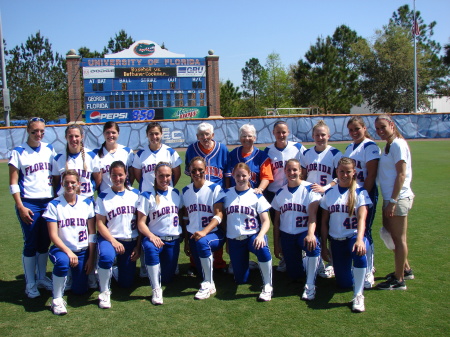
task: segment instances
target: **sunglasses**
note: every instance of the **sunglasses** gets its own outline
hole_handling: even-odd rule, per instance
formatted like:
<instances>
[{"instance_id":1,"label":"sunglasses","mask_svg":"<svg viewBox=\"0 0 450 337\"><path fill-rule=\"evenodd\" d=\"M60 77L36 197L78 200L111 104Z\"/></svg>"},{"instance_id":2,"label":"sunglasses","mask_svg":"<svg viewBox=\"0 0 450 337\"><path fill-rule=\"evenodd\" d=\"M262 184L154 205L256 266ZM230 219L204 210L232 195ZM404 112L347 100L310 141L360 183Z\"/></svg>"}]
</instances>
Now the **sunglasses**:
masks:
<instances>
[{"instance_id":1,"label":"sunglasses","mask_svg":"<svg viewBox=\"0 0 450 337\"><path fill-rule=\"evenodd\" d=\"M28 122L28 127L31 123L36 122L41 122L45 124L45 120L43 118L37 117L33 117L29 119Z\"/></svg>"}]
</instances>

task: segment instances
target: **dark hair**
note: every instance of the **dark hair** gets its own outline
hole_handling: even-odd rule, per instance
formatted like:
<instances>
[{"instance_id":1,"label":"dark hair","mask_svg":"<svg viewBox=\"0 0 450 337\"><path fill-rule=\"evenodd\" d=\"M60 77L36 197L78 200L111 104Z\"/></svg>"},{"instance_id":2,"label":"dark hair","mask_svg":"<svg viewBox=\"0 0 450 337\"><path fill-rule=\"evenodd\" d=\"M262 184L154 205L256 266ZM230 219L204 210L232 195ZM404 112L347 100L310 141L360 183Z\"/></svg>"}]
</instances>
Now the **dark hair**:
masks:
<instances>
[{"instance_id":1,"label":"dark hair","mask_svg":"<svg viewBox=\"0 0 450 337\"><path fill-rule=\"evenodd\" d=\"M279 120L275 122L273 127L273 131L278 125L284 125L288 126L287 123L287 122L280 120Z\"/></svg>"},{"instance_id":2,"label":"dark hair","mask_svg":"<svg viewBox=\"0 0 450 337\"><path fill-rule=\"evenodd\" d=\"M353 123L357 123L363 127L366 128L364 135L365 138L373 139L372 138L368 131L367 132L367 127L362 117L360 116L354 116L350 118L347 123L347 127L349 127L349 125Z\"/></svg>"},{"instance_id":3,"label":"dark hair","mask_svg":"<svg viewBox=\"0 0 450 337\"><path fill-rule=\"evenodd\" d=\"M394 133L397 138L404 138L400 132L399 131L395 123L393 118L390 115L386 114L380 114L375 120L376 123L378 120L382 120L382 119L386 120L390 123L392 123L394 129Z\"/></svg>"},{"instance_id":4,"label":"dark hair","mask_svg":"<svg viewBox=\"0 0 450 337\"><path fill-rule=\"evenodd\" d=\"M147 135L149 131L154 128L158 128L161 133L163 132L162 129L162 125L161 127L160 123L156 122L152 122L148 124L146 129L146 133Z\"/></svg>"},{"instance_id":5,"label":"dark hair","mask_svg":"<svg viewBox=\"0 0 450 337\"><path fill-rule=\"evenodd\" d=\"M65 131L65 137L66 139L69 131L69 130L74 129L75 129L79 130L80 134L82 137L82 139L84 135L84 131L83 129L80 125L75 123L68 126ZM83 168L86 172L87 170L87 168L85 159L85 155L84 144L83 140L81 140L81 151L83 163ZM68 165L67 164L69 157L69 147L67 143L66 145L66 170L68 169Z\"/></svg>"},{"instance_id":6,"label":"dark hair","mask_svg":"<svg viewBox=\"0 0 450 337\"><path fill-rule=\"evenodd\" d=\"M111 128L115 128L115 130L119 133L120 133L120 129L118 124L116 122L112 121L109 121L105 123L103 127L103 133L107 130ZM103 158L103 149L104 149L106 145L106 141L104 141L101 146L98 152L98 156L101 158Z\"/></svg>"},{"instance_id":7,"label":"dark hair","mask_svg":"<svg viewBox=\"0 0 450 337\"><path fill-rule=\"evenodd\" d=\"M197 156L195 157L191 160L189 164L189 169L195 161L201 161L205 167L206 169L207 165L206 162L204 158L200 156Z\"/></svg>"},{"instance_id":8,"label":"dark hair","mask_svg":"<svg viewBox=\"0 0 450 337\"><path fill-rule=\"evenodd\" d=\"M157 177L157 172L160 168L165 166L170 168L172 172L172 167L170 163L161 161L155 166L154 173L155 171L155 179L154 183L155 191L155 200L157 205L159 205L160 201L160 198L158 193L157 192L157 182L156 175Z\"/></svg>"},{"instance_id":9,"label":"dark hair","mask_svg":"<svg viewBox=\"0 0 450 337\"><path fill-rule=\"evenodd\" d=\"M111 175L112 170L115 168L121 168L124 170L125 174L127 174L127 170L126 166L121 160L117 160L112 163L109 168L109 172ZM126 180L125 178L125 182L124 184L125 188L130 189L130 186L128 176Z\"/></svg>"}]
</instances>

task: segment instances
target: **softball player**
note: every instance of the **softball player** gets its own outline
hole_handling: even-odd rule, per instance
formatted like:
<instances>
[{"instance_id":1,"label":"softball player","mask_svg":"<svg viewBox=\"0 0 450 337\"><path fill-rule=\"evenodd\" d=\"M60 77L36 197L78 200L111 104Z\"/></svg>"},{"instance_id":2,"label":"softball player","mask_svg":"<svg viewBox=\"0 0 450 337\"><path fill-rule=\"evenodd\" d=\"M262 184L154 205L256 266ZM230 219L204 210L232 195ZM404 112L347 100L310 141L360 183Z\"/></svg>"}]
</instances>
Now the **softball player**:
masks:
<instances>
[{"instance_id":1,"label":"softball player","mask_svg":"<svg viewBox=\"0 0 450 337\"><path fill-rule=\"evenodd\" d=\"M272 257L268 246L266 234L270 226L270 221L268 213L270 205L264 197L260 194L255 194L250 185L251 170L246 163L239 163L234 167L233 176L236 186L225 191L225 198L224 207L227 217L227 234L230 259L233 266L235 283L242 284L248 282L249 272L249 252L254 253L257 257L263 281L263 288L261 293L258 298L259 301L270 301L273 293L272 280Z\"/></svg>"},{"instance_id":2,"label":"softball player","mask_svg":"<svg viewBox=\"0 0 450 337\"><path fill-rule=\"evenodd\" d=\"M173 149L164 144L161 143L162 137L162 128L160 124L156 122L152 122L147 126L146 131L147 137L149 141L149 146L142 150L140 150L135 154L132 166L133 166L136 180L139 182L139 188L140 192L151 191L155 180L155 168L157 164L162 161L170 163L173 169L172 186L176 185L181 175L181 166L182 161L177 152Z\"/></svg>"},{"instance_id":3,"label":"softball player","mask_svg":"<svg viewBox=\"0 0 450 337\"><path fill-rule=\"evenodd\" d=\"M407 241L407 216L412 206L414 195L411 189L412 171L411 153L407 143L398 130L392 118L388 115L381 115L376 118L375 123L376 131L382 140L386 140L386 144L383 155L381 156L378 171L378 178L383 198L383 215L382 213L383 226L390 234L395 245L394 253L395 257L395 272L387 275L387 280L377 285L378 289L389 290L406 290L405 279L413 279L414 275L407 259L408 252Z\"/></svg>"},{"instance_id":4,"label":"softball player","mask_svg":"<svg viewBox=\"0 0 450 337\"><path fill-rule=\"evenodd\" d=\"M224 192L220 185L206 180L206 160L202 157L195 157L190 162L189 169L193 183L183 188L182 201L184 207L188 214L189 223L186 227L187 233L185 240L185 251L188 256L192 255L198 270L202 270L203 274L203 279L200 290L196 293L195 298L200 300L208 298L217 291L213 279L213 261L212 252L222 248L225 241L223 230L217 226L221 223L223 216L222 211Z\"/></svg>"},{"instance_id":5,"label":"softball player","mask_svg":"<svg viewBox=\"0 0 450 337\"><path fill-rule=\"evenodd\" d=\"M95 191L98 186L100 186L102 180L98 158L94 152L84 147L83 139L84 137L84 130L79 124L71 124L66 128L65 133L67 144L65 153L60 153L55 156L53 167L53 182L58 190L57 184L60 182L60 177L63 172L69 169L75 169L79 174L81 182L81 195L88 197L93 197ZM63 194L63 189L59 187L58 195Z\"/></svg>"},{"instance_id":6,"label":"softball player","mask_svg":"<svg viewBox=\"0 0 450 337\"><path fill-rule=\"evenodd\" d=\"M339 287L346 288L353 286L354 294L352 311L357 312L365 311L363 291L364 287L364 279L367 267L366 248L368 243L364 235L367 212L367 208L373 206L366 190L357 186L355 163L352 159L343 156L338 163L337 174L339 181L338 185L327 190L320 203L323 210L321 231L322 241L322 258L326 261L333 261L334 270L337 283ZM329 237L331 245L331 255L326 243Z\"/></svg>"},{"instance_id":7,"label":"softball player","mask_svg":"<svg viewBox=\"0 0 450 337\"><path fill-rule=\"evenodd\" d=\"M273 177L273 181L264 192L265 198L271 203L276 193L281 187L287 183L284 167L287 160L294 158L296 158L299 153L303 153L306 149L301 143L293 142L288 140L290 132L287 123L283 121L278 121L274 125L273 134L275 138L275 143L266 147L265 151L269 157L271 161ZM277 257L281 259L277 268L278 271L286 272L286 265L284 260L280 253ZM270 208L269 212L272 220L275 216L275 209Z\"/></svg>"},{"instance_id":8,"label":"softball player","mask_svg":"<svg viewBox=\"0 0 450 337\"><path fill-rule=\"evenodd\" d=\"M143 192L139 198L138 215L138 227L144 238L142 242L145 258L145 264L152 289L152 303L155 305L163 305L163 300L161 283L170 283L173 279L177 266L180 248L181 226L178 213L181 208L181 198L178 190L171 187L170 185L172 178L172 170L169 163L165 162L159 162L155 168L155 189L150 192Z\"/></svg>"},{"instance_id":9,"label":"softball player","mask_svg":"<svg viewBox=\"0 0 450 337\"><path fill-rule=\"evenodd\" d=\"M253 146L256 139L256 130L254 126L249 124L244 124L239 130L241 146L234 149L230 152L230 165L226 176L231 176L231 170L238 163L243 162L247 164L251 170L252 173L250 178L250 182L252 187L256 193L262 194L269 184L274 180L271 167L271 161L267 153L258 149ZM235 186L235 180L231 177L230 186Z\"/></svg>"},{"instance_id":10,"label":"softball player","mask_svg":"<svg viewBox=\"0 0 450 337\"><path fill-rule=\"evenodd\" d=\"M45 131L45 120L36 116L28 120L27 127L28 138L25 143L13 149L9 161L9 173L10 191L15 202L16 213L23 232L24 243L22 259L26 284L25 294L31 299L40 296L39 288L52 289L51 281L45 276L48 257L48 248L50 244L46 223L42 216L49 202L53 197L52 181L51 176L53 160L55 153L51 145L42 142Z\"/></svg>"},{"instance_id":11,"label":"softball player","mask_svg":"<svg viewBox=\"0 0 450 337\"><path fill-rule=\"evenodd\" d=\"M104 124L103 129L103 134L105 141L99 149L95 149L94 151L97 155L99 159L99 163L102 174L102 181L98 190L101 192L112 186L112 184L109 173L111 163L120 160L126 165L130 185L132 185L134 180L134 169L130 168L133 162L134 153L131 149L117 143L120 131L119 125L115 122L109 121Z\"/></svg>"},{"instance_id":12,"label":"softball player","mask_svg":"<svg viewBox=\"0 0 450 337\"><path fill-rule=\"evenodd\" d=\"M335 148L328 145L328 141L330 137L330 132L329 128L323 120L319 120L313 128L312 135L315 142L315 146L306 150L303 154L299 153L297 157L302 166L302 176L304 180L312 183L311 187L313 191L323 194L326 190L337 184L333 179L336 175L335 171L339 160L342 156L341 152ZM325 266L321 259L319 265L318 276L325 278L330 278L334 276L333 266L331 265ZM321 209L318 210L317 220L320 224ZM325 246L323 242L321 246Z\"/></svg>"},{"instance_id":13,"label":"softball player","mask_svg":"<svg viewBox=\"0 0 450 337\"><path fill-rule=\"evenodd\" d=\"M185 174L190 176L189 168L189 164L194 157L199 156L204 158L206 162L206 169L205 176L206 180L219 184L224 188L229 187L229 178L224 177L228 170L229 164L229 153L227 147L223 144L214 141L214 127L209 123L203 122L198 125L196 137L198 141L190 145L187 149L185 156ZM226 263L223 259L223 249L220 249L214 252L214 259L213 263L214 269L224 270L226 267ZM187 274L194 274L194 263L191 257L191 267Z\"/></svg>"},{"instance_id":14,"label":"softball player","mask_svg":"<svg viewBox=\"0 0 450 337\"><path fill-rule=\"evenodd\" d=\"M99 194L95 204L96 221L98 233L98 272L100 292L99 297L99 307L105 309L111 308L110 294L111 296L110 285L112 273L112 265L117 258L118 273L118 282L120 287L127 288L131 287L133 283L136 266L136 261L140 255L140 239L137 227L136 213L139 195L139 190L128 187L127 172L125 164L121 161L114 161L110 166L109 174L111 178L112 186Z\"/></svg>"},{"instance_id":15,"label":"softball player","mask_svg":"<svg viewBox=\"0 0 450 337\"><path fill-rule=\"evenodd\" d=\"M50 238L54 244L50 249L49 254L50 259L54 265L53 272L53 298L51 306L53 313L57 315L63 315L67 313L66 304L62 297L63 296L66 279L69 269L71 270L72 284L71 289L74 294L84 294L88 289L88 274L93 270L95 262L95 251L96 241L93 203L92 199L78 195L80 192L81 180L76 170L69 169L62 174L63 194L50 202L43 216L47 221Z\"/></svg>"},{"instance_id":16,"label":"softball player","mask_svg":"<svg viewBox=\"0 0 450 337\"><path fill-rule=\"evenodd\" d=\"M374 265L374 248L372 235L371 231L373 222L375 215L378 196L378 188L376 184L376 179L380 154L380 149L370 137L363 119L359 116L355 116L350 118L347 124L349 134L354 142L347 146L344 155L356 161L357 182L359 186L363 187L368 193L374 207L369 208L366 220L365 235L369 243L367 253L366 252L368 265L365 278L365 288L371 288L374 283L374 277L373 273Z\"/></svg>"},{"instance_id":17,"label":"softball player","mask_svg":"<svg viewBox=\"0 0 450 337\"><path fill-rule=\"evenodd\" d=\"M315 235L316 225L316 217L317 211L321 197L319 193L312 191L311 183L307 182L301 180L301 166L297 159L291 159L286 162L284 169L288 183L281 188L276 194L271 205L275 211L274 224L274 247L275 256L279 257L282 252L285 261L288 274L295 279L299 278L303 273L302 250L306 253L305 263L306 277L306 283L301 299L309 301L314 299L316 293L315 282L320 256L320 244Z\"/></svg>"}]
</instances>

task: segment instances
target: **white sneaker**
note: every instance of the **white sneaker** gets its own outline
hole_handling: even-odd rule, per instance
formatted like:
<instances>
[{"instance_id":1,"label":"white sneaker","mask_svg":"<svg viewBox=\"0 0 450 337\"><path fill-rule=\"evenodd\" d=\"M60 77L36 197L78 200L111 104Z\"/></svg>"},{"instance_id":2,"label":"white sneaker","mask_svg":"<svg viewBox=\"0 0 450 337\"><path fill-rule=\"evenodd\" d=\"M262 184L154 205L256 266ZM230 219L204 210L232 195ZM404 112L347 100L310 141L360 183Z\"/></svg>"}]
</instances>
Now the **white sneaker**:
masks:
<instances>
[{"instance_id":1,"label":"white sneaker","mask_svg":"<svg viewBox=\"0 0 450 337\"><path fill-rule=\"evenodd\" d=\"M286 264L284 259L283 257L280 261L278 266L276 270L280 272L286 272Z\"/></svg>"},{"instance_id":2,"label":"white sneaker","mask_svg":"<svg viewBox=\"0 0 450 337\"><path fill-rule=\"evenodd\" d=\"M142 278L148 278L148 275L147 270L145 266L141 266L140 269L139 277L140 276Z\"/></svg>"},{"instance_id":3,"label":"white sneaker","mask_svg":"<svg viewBox=\"0 0 450 337\"><path fill-rule=\"evenodd\" d=\"M52 281L47 277L43 278L45 279L36 280L36 284L38 289L42 289L51 290L49 291L53 290L53 288Z\"/></svg>"},{"instance_id":4,"label":"white sneaker","mask_svg":"<svg viewBox=\"0 0 450 337\"><path fill-rule=\"evenodd\" d=\"M26 287L25 291L26 295L30 298L35 298L40 296L40 293L38 289L36 284L35 283L33 284L27 284Z\"/></svg>"},{"instance_id":5,"label":"white sneaker","mask_svg":"<svg viewBox=\"0 0 450 337\"><path fill-rule=\"evenodd\" d=\"M304 291L302 295L302 300L307 301L311 301L315 299L316 289L315 291L315 286L309 286L306 284L304 288Z\"/></svg>"},{"instance_id":6,"label":"white sneaker","mask_svg":"<svg viewBox=\"0 0 450 337\"><path fill-rule=\"evenodd\" d=\"M366 289L371 289L373 286L375 282L374 279L374 275L370 272L365 274L364 287Z\"/></svg>"},{"instance_id":7,"label":"white sneaker","mask_svg":"<svg viewBox=\"0 0 450 337\"><path fill-rule=\"evenodd\" d=\"M273 293L273 287L267 284L267 285L264 286L261 293L258 298L258 301L267 302L271 300Z\"/></svg>"},{"instance_id":8,"label":"white sneaker","mask_svg":"<svg viewBox=\"0 0 450 337\"><path fill-rule=\"evenodd\" d=\"M97 275L96 273L92 273L88 275L88 287L91 289L96 289L98 288L98 284Z\"/></svg>"},{"instance_id":9,"label":"white sneaker","mask_svg":"<svg viewBox=\"0 0 450 337\"><path fill-rule=\"evenodd\" d=\"M319 266L318 275L323 278L331 278L335 276L334 271L334 270L333 266L330 265L326 267L322 268L321 269L319 264Z\"/></svg>"},{"instance_id":10,"label":"white sneaker","mask_svg":"<svg viewBox=\"0 0 450 337\"><path fill-rule=\"evenodd\" d=\"M114 281L119 282L119 273L118 266L116 265L114 266L113 264L112 269L112 277L116 280Z\"/></svg>"},{"instance_id":11,"label":"white sneaker","mask_svg":"<svg viewBox=\"0 0 450 337\"><path fill-rule=\"evenodd\" d=\"M206 281L201 283L201 286L199 290L194 297L195 299L200 300L206 299L210 297L210 295L216 293L216 289L214 284L212 284L209 282Z\"/></svg>"},{"instance_id":12,"label":"white sneaker","mask_svg":"<svg viewBox=\"0 0 450 337\"><path fill-rule=\"evenodd\" d=\"M155 305L161 305L163 304L162 289L160 288L156 289L153 289L151 302Z\"/></svg>"},{"instance_id":13,"label":"white sneaker","mask_svg":"<svg viewBox=\"0 0 450 337\"><path fill-rule=\"evenodd\" d=\"M259 264L257 262L253 261L249 261L249 270L258 270L259 268Z\"/></svg>"},{"instance_id":14,"label":"white sneaker","mask_svg":"<svg viewBox=\"0 0 450 337\"><path fill-rule=\"evenodd\" d=\"M110 289L99 294L98 298L99 300L99 307L103 309L107 309L111 308L111 302L110 297L111 293Z\"/></svg>"},{"instance_id":15,"label":"white sneaker","mask_svg":"<svg viewBox=\"0 0 450 337\"><path fill-rule=\"evenodd\" d=\"M51 309L54 315L63 315L67 314L66 303L63 298L56 298L58 299L53 299L51 305Z\"/></svg>"},{"instance_id":16,"label":"white sneaker","mask_svg":"<svg viewBox=\"0 0 450 337\"><path fill-rule=\"evenodd\" d=\"M353 302L352 309L353 312L363 312L365 311L364 300L364 296L361 294L357 295L356 295L352 301Z\"/></svg>"}]
</instances>

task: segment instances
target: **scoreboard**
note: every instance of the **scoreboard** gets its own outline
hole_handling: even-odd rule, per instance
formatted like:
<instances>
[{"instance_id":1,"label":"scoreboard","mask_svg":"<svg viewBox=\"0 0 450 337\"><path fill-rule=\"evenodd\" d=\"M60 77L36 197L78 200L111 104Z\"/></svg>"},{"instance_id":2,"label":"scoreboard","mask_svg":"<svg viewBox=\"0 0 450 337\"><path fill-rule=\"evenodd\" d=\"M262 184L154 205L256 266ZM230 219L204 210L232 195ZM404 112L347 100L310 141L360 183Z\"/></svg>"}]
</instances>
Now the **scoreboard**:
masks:
<instances>
[{"instance_id":1,"label":"scoreboard","mask_svg":"<svg viewBox=\"0 0 450 337\"><path fill-rule=\"evenodd\" d=\"M82 59L81 64L83 76L84 94L84 106L86 122L128 121L136 121L160 119L201 118L208 117L206 90L206 63L205 58L170 57L172 58L92 58Z\"/></svg>"}]
</instances>

